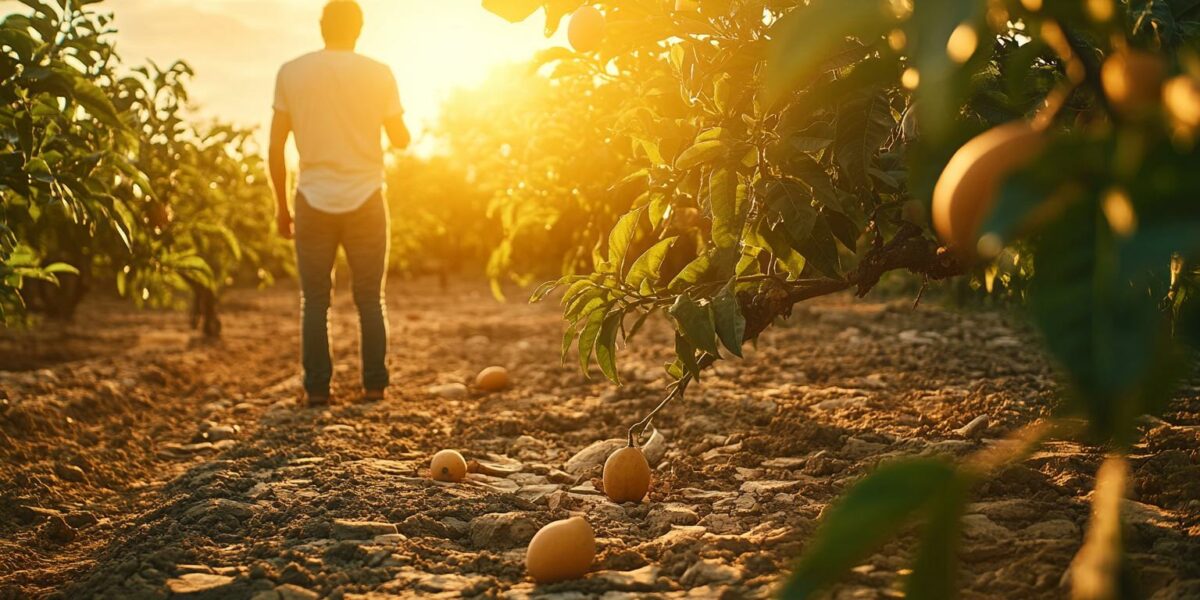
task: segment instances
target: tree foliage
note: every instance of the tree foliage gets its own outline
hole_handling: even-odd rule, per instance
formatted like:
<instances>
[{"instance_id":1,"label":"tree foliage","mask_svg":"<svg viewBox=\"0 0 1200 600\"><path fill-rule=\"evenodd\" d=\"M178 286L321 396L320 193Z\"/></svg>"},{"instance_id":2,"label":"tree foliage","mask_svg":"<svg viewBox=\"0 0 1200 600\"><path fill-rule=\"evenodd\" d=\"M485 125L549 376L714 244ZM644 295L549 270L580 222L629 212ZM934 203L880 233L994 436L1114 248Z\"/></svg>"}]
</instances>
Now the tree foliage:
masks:
<instances>
[{"instance_id":1,"label":"tree foliage","mask_svg":"<svg viewBox=\"0 0 1200 600\"><path fill-rule=\"evenodd\" d=\"M95 9L96 1L62 0L56 3L27 0L28 14L10 14L0 25L0 122L0 310L5 318L21 316L28 303L52 315L67 317L94 281L112 287L140 304L171 305L193 293L214 303L217 292L233 283L266 283L290 269L288 248L268 235L272 203L262 163L248 131L222 124L198 125L188 119L186 82L192 71L182 62L165 69L152 65L130 69L112 50L112 17ZM53 285L25 285L32 277Z\"/></svg>"},{"instance_id":2,"label":"tree foliage","mask_svg":"<svg viewBox=\"0 0 1200 600\"><path fill-rule=\"evenodd\" d=\"M586 372L593 361L616 382L617 348L631 340L648 315L664 313L676 327L676 360L666 368L674 379L665 406L718 359L739 356L740 348L805 299L846 290L866 295L887 271L906 270L926 280L964 276L978 268L988 283L1017 284L1064 377L1065 417L1083 416L1088 438L1121 450L1137 439L1136 416L1161 411L1186 367L1187 347L1195 348L1195 261L1200 251L1196 125L1161 104L1154 70L1200 82L1200 6L1188 1L1036 2L1009 0L701 0L697 3L648 0L595 2L606 14L609 32L598 51L553 53L552 84L577 87L576 111L604 109L611 116L607 142L627 157L619 174L603 176L612 195L632 189L639 195L607 232L581 240L595 248L592 273L571 273L536 290L534 301L560 289L567 328L563 346ZM883 468L849 491L789 580L784 596L802 598L835 579L901 520L924 517L924 542L909 580L910 595L927 599L951 596L956 523L973 481L1014 460L1049 433L1039 429L964 464L906 463ZM980 266L936 241L927 215L934 185L951 156L969 139L989 128L1018 119L1030 120L1048 139L1047 147L1002 184L982 227L988 259ZM544 9L549 33L565 14L585 3L488 0L484 7L517 21ZM1108 60L1150 56L1121 92L1149 102L1134 111L1105 78ZM1112 502L1097 506L1096 523L1111 528ZM615 88L623 91L616 107L593 102ZM1116 579L1089 588L1119 593ZM663 404L629 431L647 427ZM883 493L902 479L903 493Z\"/></svg>"}]
</instances>

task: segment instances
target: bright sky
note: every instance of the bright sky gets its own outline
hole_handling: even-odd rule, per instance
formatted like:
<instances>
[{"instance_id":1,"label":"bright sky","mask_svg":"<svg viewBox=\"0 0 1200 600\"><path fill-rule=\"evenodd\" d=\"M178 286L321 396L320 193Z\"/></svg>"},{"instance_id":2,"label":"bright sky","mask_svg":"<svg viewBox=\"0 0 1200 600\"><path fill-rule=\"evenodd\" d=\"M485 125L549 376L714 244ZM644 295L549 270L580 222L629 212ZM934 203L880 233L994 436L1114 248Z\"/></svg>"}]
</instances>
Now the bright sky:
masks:
<instances>
[{"instance_id":1,"label":"bright sky","mask_svg":"<svg viewBox=\"0 0 1200 600\"><path fill-rule=\"evenodd\" d=\"M136 64L150 57L162 66L182 57L194 67L193 98L203 115L265 128L269 120L275 74L281 63L322 46L318 21L325 0L108 0L97 6L116 15L118 50L127 63ZM435 117L440 101L452 88L478 84L495 65L525 59L540 49L563 41L545 39L541 12L516 26L482 9L480 0L360 0L367 17L359 51L393 66L412 129L418 130ZM16 3L0 1L0 10L8 9Z\"/></svg>"}]
</instances>

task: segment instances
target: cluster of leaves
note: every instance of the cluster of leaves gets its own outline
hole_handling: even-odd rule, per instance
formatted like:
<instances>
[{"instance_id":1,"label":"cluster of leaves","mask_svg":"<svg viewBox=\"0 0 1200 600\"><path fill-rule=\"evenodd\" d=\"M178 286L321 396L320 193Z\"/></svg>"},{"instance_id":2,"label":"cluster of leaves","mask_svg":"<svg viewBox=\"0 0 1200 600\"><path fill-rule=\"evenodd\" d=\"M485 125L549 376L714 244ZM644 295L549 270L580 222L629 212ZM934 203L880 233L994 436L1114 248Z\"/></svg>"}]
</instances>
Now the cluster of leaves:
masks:
<instances>
[{"instance_id":1,"label":"cluster of leaves","mask_svg":"<svg viewBox=\"0 0 1200 600\"><path fill-rule=\"evenodd\" d=\"M463 167L463 163L451 156L438 153L427 157L396 155L389 165L387 176L389 209L393 215L389 263L392 271L408 276L437 275L444 281L449 274L471 269L475 275L482 275L490 253L499 243L500 231L494 220L483 218L492 197L476 185L470 170Z\"/></svg>"},{"instance_id":2,"label":"cluster of leaves","mask_svg":"<svg viewBox=\"0 0 1200 600\"><path fill-rule=\"evenodd\" d=\"M211 296L236 281L267 281L288 268L289 253L268 235L272 203L262 164L248 132L219 124L200 128L185 118L187 66L180 63L168 69L124 67L111 46L111 17L94 9L99 0L22 0L30 12L8 15L0 25L0 249L0 316L10 319L22 316L27 305L67 318L93 282L103 282L140 303L171 305L195 291ZM31 278L49 281L52 285L26 285Z\"/></svg>"},{"instance_id":3,"label":"cluster of leaves","mask_svg":"<svg viewBox=\"0 0 1200 600\"><path fill-rule=\"evenodd\" d=\"M592 274L568 276L537 289L535 301L560 288L567 323L564 357L573 347L585 372L594 359L604 374L617 382L616 354L651 313L665 311L677 329L671 400L715 360L731 356L800 300L848 289L865 295L888 270L903 269L930 280L969 273L970 267L938 247L926 216L934 185L950 157L970 138L999 123L1041 115L1049 145L1031 166L1005 181L984 230L1009 245L981 271L986 285L1018 283L1063 375L1068 414L1057 427L1029 429L1013 443L959 465L938 459L897 463L865 479L832 511L784 590L787 597L807 597L862 560L910 519L925 517L924 539L907 584L911 597L952 597L958 519L974 482L1023 455L1046 435L1080 435L1068 416L1083 416L1088 437L1115 450L1098 480L1093 528L1074 568L1076 591L1085 597L1115 597L1128 588L1119 569L1120 539L1111 532L1124 486L1122 451L1137 438L1137 415L1162 411L1197 342L1194 266L1200 255L1200 182L1193 134L1172 127L1161 107L1133 115L1114 110L1105 97L1100 68L1105 58L1135 47L1158 55L1170 73L1196 76L1200 7L1192 1L1034 2L1011 0L701 0L696 3L659 0L615 0L596 3L608 17L607 35L598 52L555 56L570 67L551 74L558 84L592 90L575 100L587 106L609 88L628 90L610 123L609 143L630 149L623 173L608 180L610 195L636 189L640 195L606 235L584 241L599 248ZM548 33L582 1L488 0L483 6L513 21L545 9ZM674 266L683 239L694 240L680 269Z\"/></svg>"}]
</instances>

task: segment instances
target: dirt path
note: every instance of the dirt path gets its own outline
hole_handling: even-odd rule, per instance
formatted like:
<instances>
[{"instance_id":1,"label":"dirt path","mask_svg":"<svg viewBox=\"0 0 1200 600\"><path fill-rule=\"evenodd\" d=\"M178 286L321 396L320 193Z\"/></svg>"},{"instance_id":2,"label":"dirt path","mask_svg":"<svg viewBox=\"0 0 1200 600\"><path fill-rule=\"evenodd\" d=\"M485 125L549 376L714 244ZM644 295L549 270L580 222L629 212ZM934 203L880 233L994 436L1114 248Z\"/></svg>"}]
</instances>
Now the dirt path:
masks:
<instances>
[{"instance_id":1,"label":"dirt path","mask_svg":"<svg viewBox=\"0 0 1200 600\"><path fill-rule=\"evenodd\" d=\"M657 423L665 439L649 502L616 506L595 493L603 451L575 455L597 441L616 437L658 401L667 351L665 328L653 329L623 360L624 387L614 388L559 366L557 307L493 303L482 284L461 283L431 295L399 283L390 295L395 387L384 402L316 410L296 406L297 326L292 292L244 293L229 301L225 340L218 346L196 344L178 315L134 312L114 304L96 303L68 330L0 338L0 368L35 369L0 373L0 599L33 597L165 598L169 596L255 599L459 597L750 598L767 596L813 530L824 506L881 459L924 453L967 455L1048 411L1053 376L1026 342L1028 335L997 316L831 299L800 309L789 325L769 332L745 362L725 364ZM1063 573L1081 541L1092 474L1102 455L1095 449L1058 442L979 489L965 522L960 581L966 598L1056 598L1064 596ZM1193 381L1163 422L1147 423L1148 439L1133 458L1136 489L1128 510L1131 566L1147 598L1200 598L1200 388ZM580 581L537 587L523 577L523 546L538 527L573 512L585 513L602 539L595 572ZM896 598L911 545L901 540L885 547L833 592L836 598ZM422 477L430 453L456 447L469 456L522 464L522 472L502 480L475 475L464 485L437 484ZM336 307L337 390L347 397L357 384L353 310L344 296ZM514 375L515 387L486 397L455 387L489 364L505 364ZM956 431L983 414L988 422L972 432Z\"/></svg>"}]
</instances>

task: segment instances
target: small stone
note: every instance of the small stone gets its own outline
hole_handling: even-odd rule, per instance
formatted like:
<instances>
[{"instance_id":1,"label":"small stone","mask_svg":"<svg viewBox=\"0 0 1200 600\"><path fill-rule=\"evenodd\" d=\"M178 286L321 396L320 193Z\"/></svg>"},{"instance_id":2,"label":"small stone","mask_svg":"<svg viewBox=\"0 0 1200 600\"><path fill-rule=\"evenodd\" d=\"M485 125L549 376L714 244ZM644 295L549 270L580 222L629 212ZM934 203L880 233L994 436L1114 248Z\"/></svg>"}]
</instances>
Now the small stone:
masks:
<instances>
[{"instance_id":1,"label":"small stone","mask_svg":"<svg viewBox=\"0 0 1200 600\"><path fill-rule=\"evenodd\" d=\"M92 513L87 511L79 511L81 512L72 513L66 516L65 519L70 526L79 529L89 527L98 523L99 519Z\"/></svg>"},{"instance_id":2,"label":"small stone","mask_svg":"<svg viewBox=\"0 0 1200 600\"><path fill-rule=\"evenodd\" d=\"M259 591L249 598L251 600L280 600L280 594L273 589L271 590Z\"/></svg>"},{"instance_id":3,"label":"small stone","mask_svg":"<svg viewBox=\"0 0 1200 600\"><path fill-rule=\"evenodd\" d=\"M686 526L695 525L700 519L699 515L689 506L676 503L665 503L654 506L646 516L646 521L651 531L658 535L670 531L673 525L682 525Z\"/></svg>"},{"instance_id":4,"label":"small stone","mask_svg":"<svg viewBox=\"0 0 1200 600\"><path fill-rule=\"evenodd\" d=\"M215 593L231 585L234 581L234 577L205 573L189 573L167 581L167 587L172 594L190 594Z\"/></svg>"},{"instance_id":5,"label":"small stone","mask_svg":"<svg viewBox=\"0 0 1200 600\"><path fill-rule=\"evenodd\" d=\"M281 600L318 600L319 594L308 589L292 584L284 584L274 588Z\"/></svg>"},{"instance_id":6,"label":"small stone","mask_svg":"<svg viewBox=\"0 0 1200 600\"><path fill-rule=\"evenodd\" d=\"M472 519L469 524L471 542L477 548L500 548L505 549L521 546L527 544L538 530L536 523L526 514L517 512L486 514Z\"/></svg>"},{"instance_id":7,"label":"small stone","mask_svg":"<svg viewBox=\"0 0 1200 600\"><path fill-rule=\"evenodd\" d=\"M610 454L627 445L627 440L619 439L609 439L595 442L577 453L566 462L564 467L567 472L576 475L595 468L602 466Z\"/></svg>"},{"instance_id":8,"label":"small stone","mask_svg":"<svg viewBox=\"0 0 1200 600\"><path fill-rule=\"evenodd\" d=\"M962 519L962 530L965 537L969 539L991 540L994 541L1004 540L1012 537L1012 533L1004 527L997 524L987 516L982 514L967 514Z\"/></svg>"},{"instance_id":9,"label":"small stone","mask_svg":"<svg viewBox=\"0 0 1200 600\"><path fill-rule=\"evenodd\" d=\"M466 385L459 383L450 383L430 386L426 390L428 394L441 398L448 399L462 399L467 397L469 390Z\"/></svg>"},{"instance_id":10,"label":"small stone","mask_svg":"<svg viewBox=\"0 0 1200 600\"><path fill-rule=\"evenodd\" d=\"M62 516L51 516L43 527L42 533L45 538L53 542L61 544L66 544L72 541L76 538L77 534L76 530L69 525Z\"/></svg>"},{"instance_id":11,"label":"small stone","mask_svg":"<svg viewBox=\"0 0 1200 600\"><path fill-rule=\"evenodd\" d=\"M986 430L989 424L989 416L985 414L978 416L962 427L955 430L957 435L967 438L979 438Z\"/></svg>"},{"instance_id":12,"label":"small stone","mask_svg":"<svg viewBox=\"0 0 1200 600\"><path fill-rule=\"evenodd\" d=\"M63 463L59 463L54 466L55 473L61 480L77 483L85 483L87 479L85 472L79 467L72 465Z\"/></svg>"},{"instance_id":13,"label":"small stone","mask_svg":"<svg viewBox=\"0 0 1200 600\"><path fill-rule=\"evenodd\" d=\"M667 445L665 436L655 428L650 438L642 447L643 452L648 462L652 467L657 465L662 461L666 454L667 450Z\"/></svg>"},{"instance_id":14,"label":"small stone","mask_svg":"<svg viewBox=\"0 0 1200 600\"><path fill-rule=\"evenodd\" d=\"M805 457L777 457L762 462L762 467L766 468L785 469L791 470L800 469L807 465L808 459Z\"/></svg>"},{"instance_id":15,"label":"small stone","mask_svg":"<svg viewBox=\"0 0 1200 600\"><path fill-rule=\"evenodd\" d=\"M358 521L335 519L333 523L332 533L334 538L340 540L369 540L378 535L397 534L397 528L395 524L384 522Z\"/></svg>"},{"instance_id":16,"label":"small stone","mask_svg":"<svg viewBox=\"0 0 1200 600\"><path fill-rule=\"evenodd\" d=\"M858 406L863 404L867 401L867 397L851 397L849 398L837 398L822 401L813 405L812 408L822 411L833 411Z\"/></svg>"},{"instance_id":17,"label":"small stone","mask_svg":"<svg viewBox=\"0 0 1200 600\"><path fill-rule=\"evenodd\" d=\"M748 481L742 484L740 488L740 492L769 497L776 494L794 491L800 488L803 482L799 481L782 481L761 480L757 481Z\"/></svg>"},{"instance_id":18,"label":"small stone","mask_svg":"<svg viewBox=\"0 0 1200 600\"><path fill-rule=\"evenodd\" d=\"M237 437L240 428L233 426L218 426L209 428L205 433L206 439L210 442L219 442L223 440L231 440Z\"/></svg>"},{"instance_id":19,"label":"small stone","mask_svg":"<svg viewBox=\"0 0 1200 600\"><path fill-rule=\"evenodd\" d=\"M1020 537L1023 539L1043 539L1048 540L1071 539L1076 539L1080 533L1079 527L1072 521L1065 519L1052 519L1035 523L1022 530Z\"/></svg>"},{"instance_id":20,"label":"small stone","mask_svg":"<svg viewBox=\"0 0 1200 600\"><path fill-rule=\"evenodd\" d=\"M686 570L680 579L680 583L689 587L693 587L717 583L727 583L739 580L742 576L742 571L738 568L724 563L718 559L704 559L693 564Z\"/></svg>"}]
</instances>

